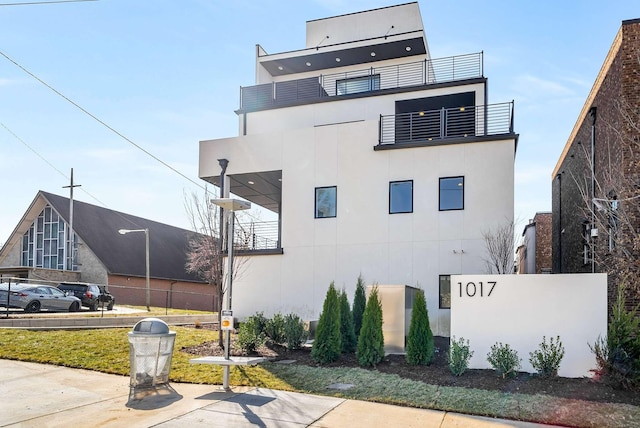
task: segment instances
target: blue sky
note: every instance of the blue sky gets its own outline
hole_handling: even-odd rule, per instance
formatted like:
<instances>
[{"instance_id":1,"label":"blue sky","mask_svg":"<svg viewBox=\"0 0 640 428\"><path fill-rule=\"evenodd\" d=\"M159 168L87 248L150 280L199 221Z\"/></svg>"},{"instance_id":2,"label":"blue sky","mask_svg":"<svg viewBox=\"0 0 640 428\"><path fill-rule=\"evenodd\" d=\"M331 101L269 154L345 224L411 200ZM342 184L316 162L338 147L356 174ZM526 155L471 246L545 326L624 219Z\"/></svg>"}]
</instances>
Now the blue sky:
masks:
<instances>
[{"instance_id":1,"label":"blue sky","mask_svg":"<svg viewBox=\"0 0 640 428\"><path fill-rule=\"evenodd\" d=\"M0 51L137 145L173 167L190 180L172 171L46 87L5 57L0 55L0 156L2 204L0 211L0 243L6 241L39 190L68 196L69 172L73 167L75 183L82 185L73 195L79 200L188 229L183 193L202 192L203 183L198 178L198 141L237 135L238 87L253 85L255 45L259 43L271 54L305 47L305 21L402 3L390 1L334 0L103 0L86 2L40 5L0 6ZM515 129L520 135L516 164L515 216L525 221L539 211L550 211L550 175L622 21L640 17L637 0L607 2L542 0L534 2L419 1L430 53L435 58L484 51L490 104L515 100ZM0 4L21 2L8 0Z\"/></svg>"}]
</instances>

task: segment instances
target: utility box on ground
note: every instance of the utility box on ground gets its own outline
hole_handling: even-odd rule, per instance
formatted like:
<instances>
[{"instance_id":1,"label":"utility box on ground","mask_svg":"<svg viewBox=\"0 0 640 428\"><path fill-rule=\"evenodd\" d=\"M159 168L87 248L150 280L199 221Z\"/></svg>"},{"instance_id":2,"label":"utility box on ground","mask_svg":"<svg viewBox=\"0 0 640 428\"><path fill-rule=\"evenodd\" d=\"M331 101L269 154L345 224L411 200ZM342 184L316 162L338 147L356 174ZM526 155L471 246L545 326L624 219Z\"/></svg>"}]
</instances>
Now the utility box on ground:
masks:
<instances>
[{"instance_id":1,"label":"utility box on ground","mask_svg":"<svg viewBox=\"0 0 640 428\"><path fill-rule=\"evenodd\" d=\"M382 310L383 322L384 348L385 354L405 354L406 341L409 331L411 319L414 298L418 289L407 285L376 285L374 286L367 286L367 296L369 296L373 287L377 287Z\"/></svg>"},{"instance_id":2,"label":"utility box on ground","mask_svg":"<svg viewBox=\"0 0 640 428\"><path fill-rule=\"evenodd\" d=\"M145 318L137 323L128 334L130 347L131 387L150 387L168 383L170 368L176 333L169 331L168 325L162 320L155 318Z\"/></svg>"}]
</instances>

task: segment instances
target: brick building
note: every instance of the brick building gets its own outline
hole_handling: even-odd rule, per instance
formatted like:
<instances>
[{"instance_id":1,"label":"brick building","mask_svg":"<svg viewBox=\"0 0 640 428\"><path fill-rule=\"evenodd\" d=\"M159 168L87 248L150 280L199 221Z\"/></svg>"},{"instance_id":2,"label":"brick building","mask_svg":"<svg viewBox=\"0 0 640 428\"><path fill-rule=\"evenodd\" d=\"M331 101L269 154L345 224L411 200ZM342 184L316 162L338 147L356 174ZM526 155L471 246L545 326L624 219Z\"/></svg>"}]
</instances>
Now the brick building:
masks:
<instances>
[{"instance_id":1,"label":"brick building","mask_svg":"<svg viewBox=\"0 0 640 428\"><path fill-rule=\"evenodd\" d=\"M610 276L610 302L620 278L629 278L635 283L639 275L640 246L638 236L640 228L640 114L640 19L623 21L552 174L552 221L553 273L607 272Z\"/></svg>"},{"instance_id":2,"label":"brick building","mask_svg":"<svg viewBox=\"0 0 640 428\"><path fill-rule=\"evenodd\" d=\"M524 228L522 235L523 237L523 243L518 248L517 255L518 261L517 274L539 274L551 272L551 234L552 212L538 212L535 215Z\"/></svg>"}]
</instances>

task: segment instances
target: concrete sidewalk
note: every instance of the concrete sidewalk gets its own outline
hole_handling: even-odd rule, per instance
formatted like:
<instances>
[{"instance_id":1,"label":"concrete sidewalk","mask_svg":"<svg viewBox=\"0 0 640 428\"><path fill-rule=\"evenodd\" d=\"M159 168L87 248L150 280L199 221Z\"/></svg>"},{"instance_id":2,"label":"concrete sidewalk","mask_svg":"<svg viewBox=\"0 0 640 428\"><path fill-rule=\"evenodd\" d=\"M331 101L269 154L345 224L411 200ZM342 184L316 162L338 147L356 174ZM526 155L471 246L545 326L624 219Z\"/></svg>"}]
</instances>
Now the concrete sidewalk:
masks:
<instances>
[{"instance_id":1,"label":"concrete sidewalk","mask_svg":"<svg viewBox=\"0 0 640 428\"><path fill-rule=\"evenodd\" d=\"M225 392L215 385L173 384L145 393L130 391L128 377L62 367L6 360L0 360L0 427L154 427L272 427L346 427L353 428L390 427L508 427L531 428L544 426L535 424L470 416L438 411L418 409L259 388L237 387L231 392Z\"/></svg>"}]
</instances>

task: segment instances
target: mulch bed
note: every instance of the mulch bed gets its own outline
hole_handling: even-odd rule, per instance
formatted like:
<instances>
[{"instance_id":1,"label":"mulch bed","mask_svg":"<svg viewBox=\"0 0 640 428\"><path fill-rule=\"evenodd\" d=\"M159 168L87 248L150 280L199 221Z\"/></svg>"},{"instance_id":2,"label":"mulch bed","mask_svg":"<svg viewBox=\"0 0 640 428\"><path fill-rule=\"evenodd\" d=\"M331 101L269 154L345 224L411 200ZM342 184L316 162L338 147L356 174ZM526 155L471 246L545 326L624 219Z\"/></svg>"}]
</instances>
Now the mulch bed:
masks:
<instances>
[{"instance_id":1,"label":"mulch bed","mask_svg":"<svg viewBox=\"0 0 640 428\"><path fill-rule=\"evenodd\" d=\"M388 355L374 368L367 369L397 375L401 377L434 385L462 387L514 393L540 394L572 399L600 402L623 403L640 406L640 392L615 388L607 383L588 378L571 378L557 377L548 379L522 372L513 378L504 379L492 370L468 370L458 377L452 375L449 370L447 357L449 338L435 337L436 353L433 363L428 366L412 366L407 364L403 355ZM267 344L258 349L254 355L268 358L272 360L296 360L296 364L321 367L311 359L310 348L290 351L281 346ZM181 349L182 351L200 356L221 356L225 353L218 345L218 341L214 340L195 346ZM355 354L343 354L339 360L322 367L359 367ZM231 355L243 355L242 350L232 341Z\"/></svg>"}]
</instances>

